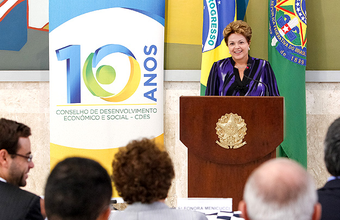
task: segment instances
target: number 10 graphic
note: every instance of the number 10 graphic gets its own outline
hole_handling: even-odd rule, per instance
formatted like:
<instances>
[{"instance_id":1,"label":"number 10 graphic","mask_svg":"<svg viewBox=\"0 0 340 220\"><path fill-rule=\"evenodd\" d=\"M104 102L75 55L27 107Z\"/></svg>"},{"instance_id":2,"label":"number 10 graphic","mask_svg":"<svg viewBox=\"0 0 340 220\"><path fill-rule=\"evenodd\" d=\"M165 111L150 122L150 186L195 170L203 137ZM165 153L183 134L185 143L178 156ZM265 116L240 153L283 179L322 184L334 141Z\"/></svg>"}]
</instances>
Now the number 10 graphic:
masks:
<instances>
[{"instance_id":1,"label":"number 10 graphic","mask_svg":"<svg viewBox=\"0 0 340 220\"><path fill-rule=\"evenodd\" d=\"M83 79L87 88L93 95L109 102L119 102L127 99L134 94L138 87L141 79L141 72L139 64L131 51L127 48L121 45L113 44L109 44L99 48L88 56L83 67ZM81 103L81 80L80 45L70 45L56 50L57 59L60 61L67 60L67 103ZM111 66L107 65L103 65L97 68L96 74L96 78L94 77L93 70L103 58L112 53L122 53L128 56L130 63L130 76L128 81L124 88L119 93L115 94L107 91L102 88L99 84L110 84L116 79L116 70Z\"/></svg>"}]
</instances>

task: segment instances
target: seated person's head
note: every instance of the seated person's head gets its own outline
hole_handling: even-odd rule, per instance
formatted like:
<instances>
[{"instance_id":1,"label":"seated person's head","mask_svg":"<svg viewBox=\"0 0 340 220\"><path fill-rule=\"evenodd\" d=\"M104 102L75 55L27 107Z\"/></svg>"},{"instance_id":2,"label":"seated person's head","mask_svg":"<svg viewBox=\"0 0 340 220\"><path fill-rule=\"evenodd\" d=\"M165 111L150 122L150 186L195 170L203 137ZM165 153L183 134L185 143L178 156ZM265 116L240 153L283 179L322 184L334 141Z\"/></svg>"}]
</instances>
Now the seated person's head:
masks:
<instances>
[{"instance_id":1,"label":"seated person's head","mask_svg":"<svg viewBox=\"0 0 340 220\"><path fill-rule=\"evenodd\" d=\"M325 140L324 145L325 143L324 155L324 159L328 172L333 176L340 176L340 118L338 118L332 123L328 129Z\"/></svg>"},{"instance_id":2,"label":"seated person's head","mask_svg":"<svg viewBox=\"0 0 340 220\"><path fill-rule=\"evenodd\" d=\"M31 134L31 129L24 124L11 120L0 118L0 177L4 179L7 182L11 184L19 187L27 185L27 174L34 166L32 159L31 149L31 145L29 137ZM11 164L9 166L5 164Z\"/></svg>"},{"instance_id":3,"label":"seated person's head","mask_svg":"<svg viewBox=\"0 0 340 220\"><path fill-rule=\"evenodd\" d=\"M57 164L49 176L46 184L45 193L45 207L47 216L49 220L91 220L108 219L110 212L110 202L112 194L112 189L111 180L107 172L98 162L88 159L75 157L66 159Z\"/></svg>"},{"instance_id":4,"label":"seated person's head","mask_svg":"<svg viewBox=\"0 0 340 220\"><path fill-rule=\"evenodd\" d=\"M132 141L125 147L120 148L113 161L113 173L112 178L115 186L119 194L124 200L126 203L131 204L137 202L146 203L150 203L161 200L166 199L173 177L174 179L174 170L172 162L167 152L160 150L153 140L143 139L139 141L137 140Z\"/></svg>"},{"instance_id":5,"label":"seated person's head","mask_svg":"<svg viewBox=\"0 0 340 220\"><path fill-rule=\"evenodd\" d=\"M243 214L246 220L261 220L266 219L279 220L283 220L287 219L292 220L305 220L320 219L321 207L317 200L317 195L313 179L304 168L292 160L279 158L281 159L274 159L264 163L252 173L246 183L243 196L244 200L240 202L239 207Z\"/></svg>"}]
</instances>

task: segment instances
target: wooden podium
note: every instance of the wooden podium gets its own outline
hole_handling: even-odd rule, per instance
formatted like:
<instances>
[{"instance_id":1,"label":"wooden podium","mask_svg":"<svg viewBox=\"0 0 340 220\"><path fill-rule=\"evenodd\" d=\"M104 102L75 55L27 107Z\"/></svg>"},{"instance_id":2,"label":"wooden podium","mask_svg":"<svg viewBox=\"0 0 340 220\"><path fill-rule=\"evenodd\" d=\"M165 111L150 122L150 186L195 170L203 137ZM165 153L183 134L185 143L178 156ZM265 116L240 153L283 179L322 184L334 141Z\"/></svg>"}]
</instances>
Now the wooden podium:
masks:
<instances>
[{"instance_id":1,"label":"wooden podium","mask_svg":"<svg viewBox=\"0 0 340 220\"><path fill-rule=\"evenodd\" d=\"M233 211L238 210L238 204L242 199L244 186L247 179L251 172L263 162L276 156L276 148L283 140L283 113L284 97L241 97L201 96L182 96L180 99L180 139L184 145L188 148L188 197L233 198ZM216 124L223 115L231 113L236 114L244 119L247 129L246 134L243 140L247 143L242 147L235 149L227 149L222 147L216 143L219 139L216 133Z\"/></svg>"}]
</instances>

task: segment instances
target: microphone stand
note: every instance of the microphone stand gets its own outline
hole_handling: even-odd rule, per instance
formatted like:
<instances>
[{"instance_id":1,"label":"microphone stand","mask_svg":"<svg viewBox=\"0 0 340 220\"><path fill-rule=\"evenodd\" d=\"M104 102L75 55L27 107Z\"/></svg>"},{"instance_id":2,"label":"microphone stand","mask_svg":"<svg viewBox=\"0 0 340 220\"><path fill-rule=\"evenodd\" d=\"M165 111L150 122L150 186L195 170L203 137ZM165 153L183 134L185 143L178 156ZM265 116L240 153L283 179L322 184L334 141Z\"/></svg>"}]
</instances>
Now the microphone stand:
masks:
<instances>
[{"instance_id":1,"label":"microphone stand","mask_svg":"<svg viewBox=\"0 0 340 220\"><path fill-rule=\"evenodd\" d=\"M263 84L265 87L265 96L269 96L269 91L268 86L264 83L258 80L256 80L252 78L251 78L244 74L244 78L245 77L250 80L252 81L256 81L255 82Z\"/></svg>"}]
</instances>

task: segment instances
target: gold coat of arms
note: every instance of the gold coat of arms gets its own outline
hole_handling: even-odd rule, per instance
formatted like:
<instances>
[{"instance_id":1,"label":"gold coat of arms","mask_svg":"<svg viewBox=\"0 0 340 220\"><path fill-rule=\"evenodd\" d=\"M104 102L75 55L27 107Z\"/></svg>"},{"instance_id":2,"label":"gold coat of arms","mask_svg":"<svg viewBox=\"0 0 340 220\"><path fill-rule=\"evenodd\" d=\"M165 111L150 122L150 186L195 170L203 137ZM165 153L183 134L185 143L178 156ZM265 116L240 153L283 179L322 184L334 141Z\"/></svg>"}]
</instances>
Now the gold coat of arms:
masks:
<instances>
[{"instance_id":1,"label":"gold coat of arms","mask_svg":"<svg viewBox=\"0 0 340 220\"><path fill-rule=\"evenodd\" d=\"M247 128L244 119L236 114L230 113L231 114L226 114L221 117L216 124L216 134L218 135L219 141L217 139L216 143L222 147L228 149L236 149L241 147L245 145L246 144L245 140L243 143L243 140L246 134Z\"/></svg>"}]
</instances>

